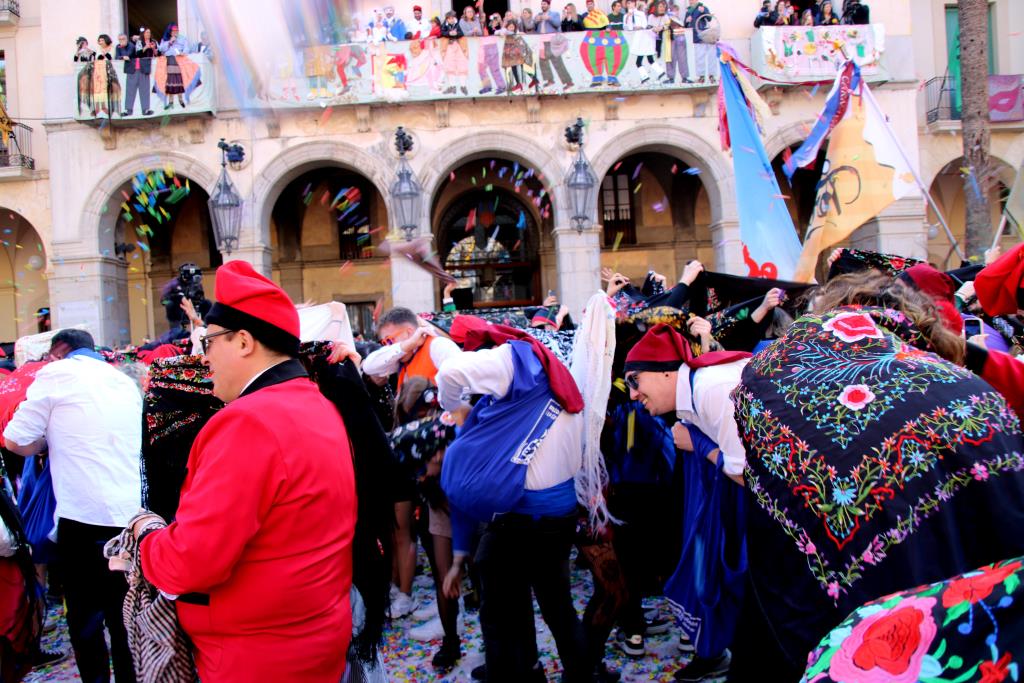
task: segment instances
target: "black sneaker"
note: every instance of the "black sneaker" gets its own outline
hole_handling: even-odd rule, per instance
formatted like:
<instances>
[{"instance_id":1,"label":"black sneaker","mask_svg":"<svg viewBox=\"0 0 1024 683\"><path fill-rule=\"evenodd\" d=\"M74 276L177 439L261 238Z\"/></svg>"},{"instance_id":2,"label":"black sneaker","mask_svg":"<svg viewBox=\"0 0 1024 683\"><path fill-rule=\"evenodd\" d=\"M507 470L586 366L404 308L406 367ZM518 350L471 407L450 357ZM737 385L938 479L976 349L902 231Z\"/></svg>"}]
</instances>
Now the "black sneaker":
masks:
<instances>
[{"instance_id":1,"label":"black sneaker","mask_svg":"<svg viewBox=\"0 0 1024 683\"><path fill-rule=\"evenodd\" d=\"M471 674L471 679L474 681L484 681L486 678L486 665L482 664L472 669Z\"/></svg>"},{"instance_id":2,"label":"black sneaker","mask_svg":"<svg viewBox=\"0 0 1024 683\"><path fill-rule=\"evenodd\" d=\"M609 671L605 663L602 662L595 667L593 679L596 683L619 683L621 676L619 672Z\"/></svg>"},{"instance_id":3,"label":"black sneaker","mask_svg":"<svg viewBox=\"0 0 1024 683\"><path fill-rule=\"evenodd\" d=\"M675 681L682 683L698 683L724 677L728 674L731 662L731 653L727 648L722 655L712 658L695 657L688 665L674 674Z\"/></svg>"},{"instance_id":4,"label":"black sneaker","mask_svg":"<svg viewBox=\"0 0 1024 683\"><path fill-rule=\"evenodd\" d=\"M441 647L434 656L432 660L432 664L434 668L442 671L447 671L453 668L460 659L462 655L460 643L457 641L450 642L444 641Z\"/></svg>"},{"instance_id":5,"label":"black sneaker","mask_svg":"<svg viewBox=\"0 0 1024 683\"><path fill-rule=\"evenodd\" d=\"M36 668L54 664L64 660L69 656L69 652L51 651L44 650L40 648L33 653L32 662L32 667Z\"/></svg>"},{"instance_id":6,"label":"black sneaker","mask_svg":"<svg viewBox=\"0 0 1024 683\"><path fill-rule=\"evenodd\" d=\"M670 621L659 616L644 620L646 623L645 630L645 636L651 636L666 633L671 627L671 623Z\"/></svg>"},{"instance_id":7,"label":"black sneaker","mask_svg":"<svg viewBox=\"0 0 1024 683\"><path fill-rule=\"evenodd\" d=\"M683 654L689 654L695 652L695 648L692 641L685 632L681 632L679 638L677 645L678 651Z\"/></svg>"},{"instance_id":8,"label":"black sneaker","mask_svg":"<svg viewBox=\"0 0 1024 683\"><path fill-rule=\"evenodd\" d=\"M622 639L617 639L617 643L620 648L627 655L631 657L638 658L643 657L646 653L643 634L634 634L632 635L625 635Z\"/></svg>"}]
</instances>

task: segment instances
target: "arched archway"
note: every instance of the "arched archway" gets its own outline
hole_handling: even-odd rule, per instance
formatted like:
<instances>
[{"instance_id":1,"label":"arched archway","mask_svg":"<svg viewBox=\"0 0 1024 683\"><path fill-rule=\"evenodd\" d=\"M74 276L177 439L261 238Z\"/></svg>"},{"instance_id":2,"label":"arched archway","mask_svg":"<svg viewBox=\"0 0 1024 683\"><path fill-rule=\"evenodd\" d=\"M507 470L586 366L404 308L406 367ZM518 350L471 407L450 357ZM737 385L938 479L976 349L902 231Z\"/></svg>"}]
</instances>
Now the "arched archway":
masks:
<instances>
[{"instance_id":1,"label":"arched archway","mask_svg":"<svg viewBox=\"0 0 1024 683\"><path fill-rule=\"evenodd\" d=\"M438 254L447 269L460 278L457 303L462 307L519 306L540 304L547 289L556 289L557 274L555 270L553 230L554 220L550 186L543 182L538 171L515 160L496 155L490 158L478 158L467 160L451 170L434 192L430 208L430 224L434 227Z\"/></svg>"},{"instance_id":2,"label":"arched archway","mask_svg":"<svg viewBox=\"0 0 1024 683\"><path fill-rule=\"evenodd\" d=\"M965 245L967 190L965 186L966 166L962 156L946 164L935 176L929 188L930 193L942 212L952 233L963 249ZM998 228L1009 190L1015 179L1015 170L1000 158L990 156L990 173L967 180L972 191L986 193L989 202L993 229ZM927 210L927 221L929 225L928 260L941 269L960 267L960 261L953 249L949 237L941 227L933 209L930 205ZM1021 240L1009 222L999 239L1004 248L1016 244Z\"/></svg>"},{"instance_id":3,"label":"arched archway","mask_svg":"<svg viewBox=\"0 0 1024 683\"><path fill-rule=\"evenodd\" d=\"M24 217L0 206L0 265L0 340L6 342L15 340L19 337L41 331L38 318L40 311L49 311L49 289L44 276L47 258L45 247L37 231Z\"/></svg>"}]
</instances>

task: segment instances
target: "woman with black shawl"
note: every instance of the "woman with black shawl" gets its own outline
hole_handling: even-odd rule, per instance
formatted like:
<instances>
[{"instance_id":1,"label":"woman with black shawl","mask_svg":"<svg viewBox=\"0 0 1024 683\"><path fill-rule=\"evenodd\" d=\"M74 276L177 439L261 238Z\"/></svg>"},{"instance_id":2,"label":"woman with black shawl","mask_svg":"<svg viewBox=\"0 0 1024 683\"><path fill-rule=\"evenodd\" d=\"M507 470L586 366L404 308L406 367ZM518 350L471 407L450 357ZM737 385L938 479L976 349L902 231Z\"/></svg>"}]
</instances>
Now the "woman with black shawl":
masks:
<instances>
[{"instance_id":1,"label":"woman with black shawl","mask_svg":"<svg viewBox=\"0 0 1024 683\"><path fill-rule=\"evenodd\" d=\"M810 650L855 607L882 596L1024 553L1024 445L1017 416L989 385L958 365L964 356L964 342L944 326L932 301L899 281L873 272L836 277L814 300L815 313L801 317L779 341L751 359L733 396L736 421L747 452L745 483L750 495L747 536L749 567L746 603L733 649L732 680L760 680L767 671L777 681L798 681Z\"/></svg>"}]
</instances>

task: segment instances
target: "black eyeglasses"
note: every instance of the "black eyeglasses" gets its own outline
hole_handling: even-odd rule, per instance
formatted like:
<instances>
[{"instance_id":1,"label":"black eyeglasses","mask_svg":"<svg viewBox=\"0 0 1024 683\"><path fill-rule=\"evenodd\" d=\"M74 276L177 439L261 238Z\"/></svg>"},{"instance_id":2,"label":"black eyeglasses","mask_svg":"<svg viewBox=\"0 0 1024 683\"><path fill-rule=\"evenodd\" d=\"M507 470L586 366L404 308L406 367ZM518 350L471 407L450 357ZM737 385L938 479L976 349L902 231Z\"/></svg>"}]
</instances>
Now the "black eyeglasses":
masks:
<instances>
[{"instance_id":1,"label":"black eyeglasses","mask_svg":"<svg viewBox=\"0 0 1024 683\"><path fill-rule=\"evenodd\" d=\"M228 334L234 332L233 330L222 330L222 331L210 334L204 335L200 338L200 344L204 354L208 353L209 344L211 339L220 336Z\"/></svg>"},{"instance_id":2,"label":"black eyeglasses","mask_svg":"<svg viewBox=\"0 0 1024 683\"><path fill-rule=\"evenodd\" d=\"M625 384L631 389L635 391L639 391L638 378L638 373L629 373L624 378Z\"/></svg>"}]
</instances>

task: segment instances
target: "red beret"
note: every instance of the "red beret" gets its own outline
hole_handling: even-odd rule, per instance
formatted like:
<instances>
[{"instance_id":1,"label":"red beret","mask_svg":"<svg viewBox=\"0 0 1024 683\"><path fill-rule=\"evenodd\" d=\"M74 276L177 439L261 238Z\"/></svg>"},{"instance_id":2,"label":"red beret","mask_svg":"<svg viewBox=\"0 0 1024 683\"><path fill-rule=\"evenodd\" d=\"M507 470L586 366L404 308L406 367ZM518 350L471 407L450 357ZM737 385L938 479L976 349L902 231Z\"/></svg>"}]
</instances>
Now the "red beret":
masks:
<instances>
[{"instance_id":1,"label":"red beret","mask_svg":"<svg viewBox=\"0 0 1024 683\"><path fill-rule=\"evenodd\" d=\"M718 351L705 353L698 356L693 351L688 340L675 329L663 323L648 330L642 338L627 354L624 365L624 372L632 372L653 371L658 372L678 370L684 363L694 369L723 364L751 357L751 353L743 351Z\"/></svg>"},{"instance_id":2,"label":"red beret","mask_svg":"<svg viewBox=\"0 0 1024 683\"><path fill-rule=\"evenodd\" d=\"M299 317L296 308L286 293L276 284L254 270L247 261L235 260L221 266L216 273L215 303L207 316L207 322L233 330L246 329L259 341L274 350L289 355L297 355L300 331Z\"/></svg>"},{"instance_id":3,"label":"red beret","mask_svg":"<svg viewBox=\"0 0 1024 683\"><path fill-rule=\"evenodd\" d=\"M412 8L413 11L421 11L422 13L422 7L418 5L414 5Z\"/></svg>"},{"instance_id":4,"label":"red beret","mask_svg":"<svg viewBox=\"0 0 1024 683\"><path fill-rule=\"evenodd\" d=\"M1016 314L1019 309L1024 307L1020 305L1020 296L1019 292L1024 274L1024 244L1020 244L991 264L982 269L975 278L975 292L984 312L991 316Z\"/></svg>"},{"instance_id":5,"label":"red beret","mask_svg":"<svg viewBox=\"0 0 1024 683\"><path fill-rule=\"evenodd\" d=\"M900 273L899 278L910 284L916 289L930 297L937 307L946 327L959 335L964 329L963 319L956 307L954 298L956 289L954 281L949 275L938 270L928 264L920 263Z\"/></svg>"}]
</instances>

